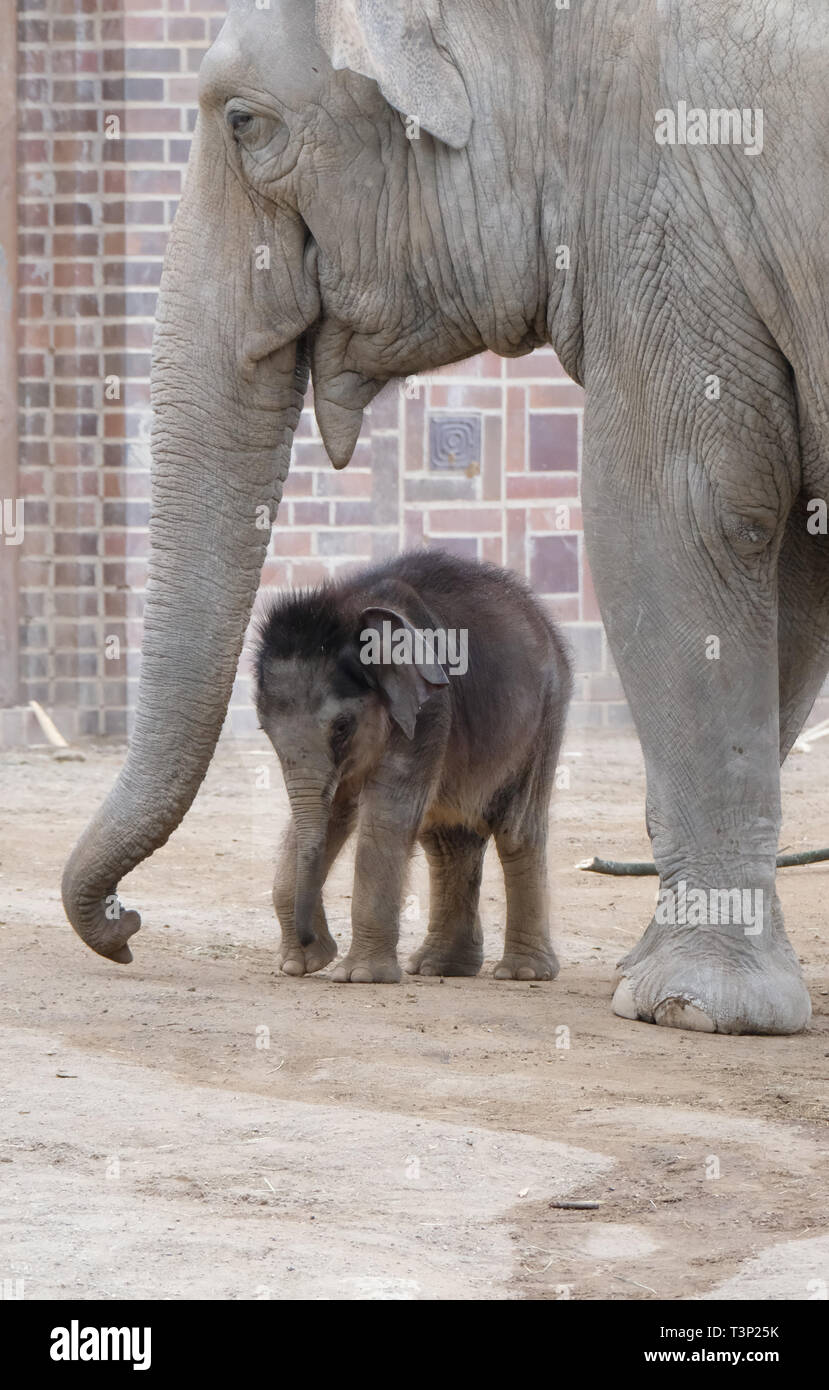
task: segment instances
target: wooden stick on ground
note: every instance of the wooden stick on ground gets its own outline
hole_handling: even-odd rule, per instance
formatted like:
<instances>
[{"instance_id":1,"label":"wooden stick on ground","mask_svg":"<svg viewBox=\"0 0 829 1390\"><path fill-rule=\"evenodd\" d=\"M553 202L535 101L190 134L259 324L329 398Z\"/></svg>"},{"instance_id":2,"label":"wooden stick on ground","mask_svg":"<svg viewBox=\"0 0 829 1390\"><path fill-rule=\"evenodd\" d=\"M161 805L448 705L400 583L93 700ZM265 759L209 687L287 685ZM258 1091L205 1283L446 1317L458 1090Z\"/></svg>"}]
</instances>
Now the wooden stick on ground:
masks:
<instances>
[{"instance_id":1,"label":"wooden stick on ground","mask_svg":"<svg viewBox=\"0 0 829 1390\"><path fill-rule=\"evenodd\" d=\"M40 727L50 744L55 747L65 748L69 746L67 741L60 732L52 720L39 703L34 700L29 700L29 706L35 715Z\"/></svg>"},{"instance_id":2,"label":"wooden stick on ground","mask_svg":"<svg viewBox=\"0 0 829 1390\"><path fill-rule=\"evenodd\" d=\"M599 857L579 861L575 866L577 869L615 876L657 876L658 871L652 862L642 861L632 861L628 862L607 860ZM790 854L779 854L775 862L778 868L797 866L825 861L829 860L829 848Z\"/></svg>"}]
</instances>

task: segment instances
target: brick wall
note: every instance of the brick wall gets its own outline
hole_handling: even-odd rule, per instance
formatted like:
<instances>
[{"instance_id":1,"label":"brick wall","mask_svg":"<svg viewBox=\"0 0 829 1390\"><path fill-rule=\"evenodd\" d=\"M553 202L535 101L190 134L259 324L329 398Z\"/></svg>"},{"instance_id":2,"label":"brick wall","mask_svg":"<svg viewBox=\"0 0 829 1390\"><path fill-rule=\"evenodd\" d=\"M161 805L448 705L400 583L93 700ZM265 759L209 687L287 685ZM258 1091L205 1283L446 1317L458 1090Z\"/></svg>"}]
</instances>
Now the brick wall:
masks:
<instances>
[{"instance_id":1,"label":"brick wall","mask_svg":"<svg viewBox=\"0 0 829 1390\"><path fill-rule=\"evenodd\" d=\"M137 679L149 507L149 370L152 321L164 247L181 186L195 114L196 76L201 57L221 24L225 8L214 0L18 0L18 61L20 490L25 499L25 537L20 556L20 702L35 699L51 709L67 735L127 732ZM608 655L583 553L578 495L581 396L548 350L508 362L490 354L385 392L371 407L352 464L339 474L326 461L310 408L303 413L288 481L263 578L264 585L302 585L346 567L423 543L505 563L527 576L569 630L578 670L574 719L597 724L625 723L628 715ZM241 732L253 723L243 673L233 700L233 727ZM5 712L0 732L10 742L31 733L31 717Z\"/></svg>"}]
</instances>

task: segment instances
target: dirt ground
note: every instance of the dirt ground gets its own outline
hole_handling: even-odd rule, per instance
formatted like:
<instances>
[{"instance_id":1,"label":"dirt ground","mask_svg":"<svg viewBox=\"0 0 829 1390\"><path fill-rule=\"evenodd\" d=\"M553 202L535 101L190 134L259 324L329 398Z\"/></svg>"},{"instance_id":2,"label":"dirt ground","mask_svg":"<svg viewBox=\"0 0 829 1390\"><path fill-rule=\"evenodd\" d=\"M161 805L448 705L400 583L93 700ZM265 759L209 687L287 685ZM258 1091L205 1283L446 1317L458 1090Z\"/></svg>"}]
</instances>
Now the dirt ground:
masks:
<instances>
[{"instance_id":1,"label":"dirt ground","mask_svg":"<svg viewBox=\"0 0 829 1390\"><path fill-rule=\"evenodd\" d=\"M556 794L552 843L556 936L564 968L554 983L495 982L488 973L500 954L504 899L496 858L488 855L483 897L487 965L476 980L410 978L399 985L335 985L323 975L295 980L274 971L278 933L270 902L271 865L287 808L277 768L266 742L224 740L193 809L171 842L123 882L122 899L144 915L131 967L114 966L86 950L67 925L59 901L60 871L73 842L116 774L124 750L103 744L85 747L85 761L58 761L44 749L0 758L0 950L3 956L0 1169L0 1278L24 1281L26 1298L396 1299L808 1299L828 1296L829 1238L825 1227L829 1045L829 863L780 873L788 928L805 970L815 1010L811 1031L796 1038L727 1037L659 1029L616 1018L608 1007L613 964L643 930L653 905L655 880L614 880L576 871L586 854L647 858L642 758L633 738L573 732L564 747L570 785ZM828 842L829 740L786 766L783 845L803 849ZM332 931L346 945L353 857L346 851L325 891ZM400 950L404 956L426 928L427 879L421 855L413 867ZM558 1208L554 1201L596 1201L592 1210Z\"/></svg>"}]
</instances>

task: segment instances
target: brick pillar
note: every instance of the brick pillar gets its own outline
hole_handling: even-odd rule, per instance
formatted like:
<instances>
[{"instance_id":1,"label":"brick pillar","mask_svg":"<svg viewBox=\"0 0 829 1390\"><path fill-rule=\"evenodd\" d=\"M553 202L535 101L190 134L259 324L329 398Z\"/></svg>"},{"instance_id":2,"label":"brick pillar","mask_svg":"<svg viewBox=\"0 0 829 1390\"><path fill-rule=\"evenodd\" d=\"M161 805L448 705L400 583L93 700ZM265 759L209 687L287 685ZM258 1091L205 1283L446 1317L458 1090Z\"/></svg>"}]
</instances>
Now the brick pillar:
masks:
<instances>
[{"instance_id":1,"label":"brick pillar","mask_svg":"<svg viewBox=\"0 0 829 1390\"><path fill-rule=\"evenodd\" d=\"M18 546L16 528L20 515L19 503L17 445L17 242L16 215L16 105L12 95L16 92L16 19L13 6L6 4L0 10L0 88L7 96L0 108L0 508L3 514L0 529L0 707L15 705L18 699Z\"/></svg>"}]
</instances>

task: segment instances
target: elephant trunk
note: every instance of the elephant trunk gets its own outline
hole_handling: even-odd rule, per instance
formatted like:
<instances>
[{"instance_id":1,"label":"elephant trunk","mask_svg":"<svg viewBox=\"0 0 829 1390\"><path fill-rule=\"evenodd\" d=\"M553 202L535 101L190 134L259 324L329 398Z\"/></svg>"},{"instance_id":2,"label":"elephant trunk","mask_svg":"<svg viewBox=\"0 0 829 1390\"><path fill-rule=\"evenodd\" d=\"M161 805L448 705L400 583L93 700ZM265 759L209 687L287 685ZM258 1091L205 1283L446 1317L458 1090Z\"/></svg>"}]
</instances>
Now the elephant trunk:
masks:
<instances>
[{"instance_id":1,"label":"elephant trunk","mask_svg":"<svg viewBox=\"0 0 829 1390\"><path fill-rule=\"evenodd\" d=\"M153 476L149 566L138 700L127 760L112 791L83 834L65 869L62 887L66 915L82 939L99 954L122 964L133 959L127 941L141 924L137 912L122 910L115 890L120 879L167 840L187 811L205 774L223 722L284 479L309 376L305 339L289 294L280 332L259 333L249 314L258 310L254 290L220 275L203 259L219 258L221 246L206 236L195 184L179 212L164 271L158 311L153 364ZM240 320L238 300L249 305L245 321Z\"/></svg>"},{"instance_id":2,"label":"elephant trunk","mask_svg":"<svg viewBox=\"0 0 829 1390\"><path fill-rule=\"evenodd\" d=\"M294 908L294 928L302 946L307 947L316 940L315 920L321 901L321 895L326 873L326 848L331 800L331 787L322 779L314 781L289 775L286 779L297 843L296 885Z\"/></svg>"},{"instance_id":3,"label":"elephant trunk","mask_svg":"<svg viewBox=\"0 0 829 1390\"><path fill-rule=\"evenodd\" d=\"M282 485L288 470L291 442L307 380L305 357L291 344L273 365L272 391L281 408L268 412L267 447L251 447L251 421L240 427L240 438L221 441L229 427L212 416L206 403L176 401L176 413L202 409L200 434L205 448L196 453L166 431L165 408L160 406L156 425L150 567L137 707L128 758L112 791L78 842L63 874L63 901L70 922L88 946L111 960L126 964L133 958L126 941L141 926L139 914L122 910L115 891L119 879L166 841L188 809L205 774L224 719ZM239 446L244 448L244 469L238 467Z\"/></svg>"}]
</instances>

